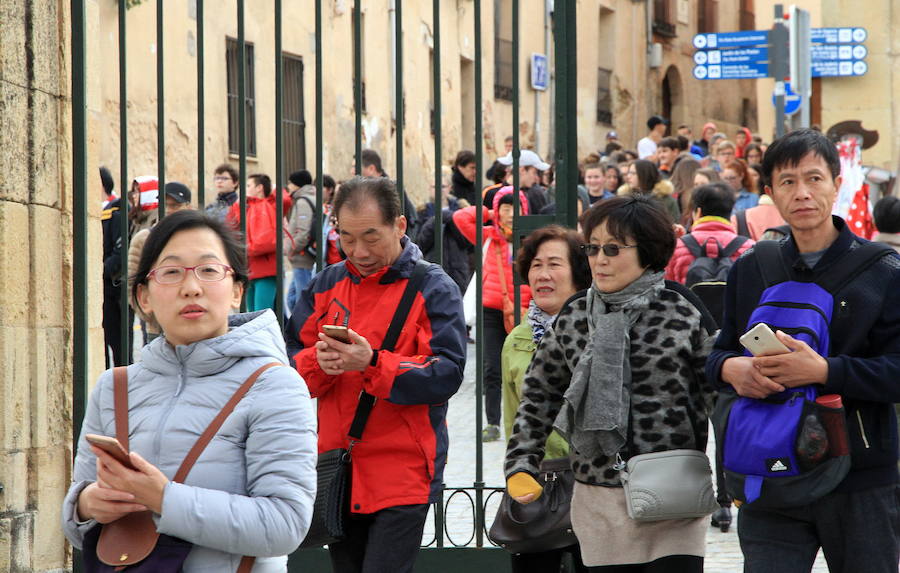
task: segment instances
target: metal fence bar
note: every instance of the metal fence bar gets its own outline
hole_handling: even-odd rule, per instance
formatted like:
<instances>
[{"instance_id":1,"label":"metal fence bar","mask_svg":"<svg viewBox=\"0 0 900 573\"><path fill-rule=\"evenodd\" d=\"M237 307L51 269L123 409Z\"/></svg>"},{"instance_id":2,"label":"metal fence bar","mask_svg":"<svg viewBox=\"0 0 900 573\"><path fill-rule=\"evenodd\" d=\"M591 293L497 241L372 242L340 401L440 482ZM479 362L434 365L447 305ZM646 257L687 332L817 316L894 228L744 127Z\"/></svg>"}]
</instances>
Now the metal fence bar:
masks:
<instances>
[{"instance_id":1,"label":"metal fence bar","mask_svg":"<svg viewBox=\"0 0 900 573\"><path fill-rule=\"evenodd\" d=\"M158 192L158 207L159 221L165 216L165 181L166 159L165 132L165 123L164 57L164 17L163 0L158 0L156 4L157 8L156 14L157 72L157 118Z\"/></svg>"},{"instance_id":2,"label":"metal fence bar","mask_svg":"<svg viewBox=\"0 0 900 573\"><path fill-rule=\"evenodd\" d=\"M246 121L246 72L244 4L244 0L237 0L238 59L237 74L238 85L239 163L239 191L240 233L246 242L247 230L247 199L246 190L247 168ZM246 312L247 306L246 290L241 305L241 312Z\"/></svg>"},{"instance_id":3,"label":"metal fence bar","mask_svg":"<svg viewBox=\"0 0 900 573\"><path fill-rule=\"evenodd\" d=\"M434 137L435 186L434 197L434 257L438 264L443 264L443 247L442 243L443 231L442 192L442 175L441 171L442 157L442 127L441 68L441 45L440 0L433 0L433 80L434 106L433 115Z\"/></svg>"},{"instance_id":4,"label":"metal fence bar","mask_svg":"<svg viewBox=\"0 0 900 573\"><path fill-rule=\"evenodd\" d=\"M198 208L202 210L205 206L205 107L204 94L205 90L204 79L205 52L204 45L204 25L203 21L204 13L204 0L196 0L197 36L197 142L197 174Z\"/></svg>"},{"instance_id":5,"label":"metal fence bar","mask_svg":"<svg viewBox=\"0 0 900 573\"><path fill-rule=\"evenodd\" d=\"M554 59L556 75L555 121L556 133L556 205L558 221L568 227L575 229L577 222L577 196L574 192L578 184L577 129L577 76L576 7L573 3L559 2L555 4L554 22L556 27L554 51Z\"/></svg>"},{"instance_id":6,"label":"metal fence bar","mask_svg":"<svg viewBox=\"0 0 900 573\"><path fill-rule=\"evenodd\" d=\"M354 55L353 62L354 94L355 129L355 155L354 153L355 174L360 175L361 171L362 133L362 76L361 17L361 6L362 0L355 0L353 10L353 51Z\"/></svg>"},{"instance_id":7,"label":"metal fence bar","mask_svg":"<svg viewBox=\"0 0 900 573\"><path fill-rule=\"evenodd\" d=\"M484 406L483 389L483 366L484 356L483 333L483 294L482 290L483 278L483 203L476 185L476 250L478 254L475 258L475 271L476 281L472 286L476 288L476 322L475 326L476 340L475 384L476 400L476 418L475 433L476 455L475 481L477 508L483 508L482 502L484 483L483 469L482 416ZM475 114L475 140L474 145L476 161L475 182L483 181L483 166L482 64L482 11L481 0L474 0L474 54L475 92L474 96ZM484 509L476 509L477 546L483 545L482 533L484 520Z\"/></svg>"},{"instance_id":8,"label":"metal fence bar","mask_svg":"<svg viewBox=\"0 0 900 573\"><path fill-rule=\"evenodd\" d=\"M130 238L129 229L129 191L128 166L127 59L126 9L125 2L120 2L118 9L118 35L119 107L120 168L120 194L119 209L120 213L121 255L120 310L120 329L119 334L121 347L125 358L123 363L128 364L132 355L131 341L132 327L132 318L128 303L129 293L127 276L129 276L128 255ZM104 354L106 349L104 344Z\"/></svg>"},{"instance_id":9,"label":"metal fence bar","mask_svg":"<svg viewBox=\"0 0 900 573\"><path fill-rule=\"evenodd\" d=\"M395 166L396 184L399 195L401 210L408 218L415 214L405 213L406 208L403 167L404 155L404 116L403 65L402 0L395 0L394 24L395 42L395 109L396 162Z\"/></svg>"},{"instance_id":10,"label":"metal fence bar","mask_svg":"<svg viewBox=\"0 0 900 573\"><path fill-rule=\"evenodd\" d=\"M521 209L519 192L520 188L520 182L519 163L521 150L519 125L520 121L519 107L520 103L519 90L520 86L519 67L520 63L519 58L520 31L519 26L520 13L519 8L519 0L512 0L512 81L513 89L512 93L513 137L513 167L514 189L513 205L514 211L513 215L512 256L514 257L520 243L519 229L520 225ZM519 286L520 282L513 264L511 269L514 297L514 319L517 325L521 320L521 290Z\"/></svg>"},{"instance_id":11,"label":"metal fence bar","mask_svg":"<svg viewBox=\"0 0 900 573\"><path fill-rule=\"evenodd\" d=\"M324 159L323 154L323 108L322 95L323 91L322 54L322 37L323 33L322 20L322 0L316 0L315 5L315 91L316 95L315 126L316 168L316 219L320 227L316 232L318 239L316 254L316 271L321 272L324 267L325 253L327 249L327 237L323 235L325 211L324 207L323 180Z\"/></svg>"},{"instance_id":12,"label":"metal fence bar","mask_svg":"<svg viewBox=\"0 0 900 573\"><path fill-rule=\"evenodd\" d=\"M274 310L279 323L283 326L284 316L284 288L283 225L284 221L283 202L284 185L283 138L283 68L282 45L282 0L274 0L274 15L275 65L275 156L276 172L275 177L276 197L276 292Z\"/></svg>"},{"instance_id":13,"label":"metal fence bar","mask_svg":"<svg viewBox=\"0 0 900 573\"><path fill-rule=\"evenodd\" d=\"M88 356L87 285L88 266L87 261L88 200L87 195L87 142L86 73L86 27L85 0L71 0L71 59L73 72L71 76L72 108L73 211L73 240L74 244L73 263L73 403L72 456L77 450L77 442L86 410L88 391Z\"/></svg>"}]
</instances>

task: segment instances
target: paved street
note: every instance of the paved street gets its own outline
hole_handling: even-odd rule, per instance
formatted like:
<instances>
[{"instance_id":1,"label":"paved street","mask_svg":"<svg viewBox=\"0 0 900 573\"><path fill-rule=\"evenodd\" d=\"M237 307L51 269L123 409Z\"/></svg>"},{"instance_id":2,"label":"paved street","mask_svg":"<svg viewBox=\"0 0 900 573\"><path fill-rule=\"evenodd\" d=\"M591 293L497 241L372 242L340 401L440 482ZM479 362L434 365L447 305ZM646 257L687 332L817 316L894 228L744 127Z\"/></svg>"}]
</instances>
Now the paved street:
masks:
<instances>
[{"instance_id":1,"label":"paved street","mask_svg":"<svg viewBox=\"0 0 900 573\"><path fill-rule=\"evenodd\" d=\"M469 359L467 363L466 376L460 391L451 399L448 420L451 445L445 479L447 487L471 487L475 478L475 413L476 409L474 373L475 355L474 345L469 345ZM743 562L737 538L736 527L734 523L727 534L711 527L708 531L705 570L711 573L731 573L741 571ZM462 544L473 535L472 507L467 497L457 494L450 503L447 512L447 528L449 536L458 544ZM487 486L502 487L504 483L502 467L505 453L505 441L483 444L484 480ZM486 521L489 528L500 496L496 495L491 499L486 512ZM813 573L824 573L828 570L821 552L813 569ZM424 536L426 544L433 539L434 531L430 522ZM710 443L709 454L713 458L714 446Z\"/></svg>"}]
</instances>

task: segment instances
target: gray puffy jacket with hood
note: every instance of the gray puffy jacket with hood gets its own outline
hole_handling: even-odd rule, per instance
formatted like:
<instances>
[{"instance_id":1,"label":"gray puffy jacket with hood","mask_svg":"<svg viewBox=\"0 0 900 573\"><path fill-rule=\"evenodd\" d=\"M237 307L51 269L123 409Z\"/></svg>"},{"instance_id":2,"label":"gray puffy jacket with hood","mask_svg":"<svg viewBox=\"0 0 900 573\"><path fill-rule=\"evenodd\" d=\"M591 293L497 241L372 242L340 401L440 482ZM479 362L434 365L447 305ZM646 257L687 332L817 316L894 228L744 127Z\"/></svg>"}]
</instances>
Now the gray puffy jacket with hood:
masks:
<instances>
[{"instance_id":1,"label":"gray puffy jacket with hood","mask_svg":"<svg viewBox=\"0 0 900 573\"><path fill-rule=\"evenodd\" d=\"M253 573L286 572L286 556L296 548L308 532L315 496L317 447L316 422L307 387L293 367L273 367L263 373L211 441L182 485L170 482L165 488L161 515L154 516L159 532L187 540L195 544L183 568L186 573L235 571L242 555L257 556ZM129 446L171 479L193 444L239 386L259 367L272 362L288 363L282 335L274 314L270 310L230 316L228 334L175 348L161 336L142 349L142 361L129 366ZM96 459L83 437L87 433L115 436L112 374L109 370L101 376L92 393L79 440L73 480L64 502L62 519L65 535L79 549L86 532L97 525L96 521L77 522L76 505L80 492L96 479Z\"/></svg>"}]
</instances>

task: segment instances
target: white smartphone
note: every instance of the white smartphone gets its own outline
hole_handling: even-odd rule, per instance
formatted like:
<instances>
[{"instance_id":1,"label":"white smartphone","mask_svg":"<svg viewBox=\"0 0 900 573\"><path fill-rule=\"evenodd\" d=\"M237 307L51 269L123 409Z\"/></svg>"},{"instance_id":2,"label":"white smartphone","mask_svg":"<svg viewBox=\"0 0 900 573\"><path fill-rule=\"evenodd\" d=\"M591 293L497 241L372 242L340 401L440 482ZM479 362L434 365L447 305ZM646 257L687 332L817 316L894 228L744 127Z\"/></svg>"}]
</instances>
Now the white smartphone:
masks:
<instances>
[{"instance_id":1,"label":"white smartphone","mask_svg":"<svg viewBox=\"0 0 900 573\"><path fill-rule=\"evenodd\" d=\"M775 355L790 352L790 350L781 342L777 338L775 334L767 324L761 323L755 326L739 338L740 343L755 356L762 356Z\"/></svg>"}]
</instances>

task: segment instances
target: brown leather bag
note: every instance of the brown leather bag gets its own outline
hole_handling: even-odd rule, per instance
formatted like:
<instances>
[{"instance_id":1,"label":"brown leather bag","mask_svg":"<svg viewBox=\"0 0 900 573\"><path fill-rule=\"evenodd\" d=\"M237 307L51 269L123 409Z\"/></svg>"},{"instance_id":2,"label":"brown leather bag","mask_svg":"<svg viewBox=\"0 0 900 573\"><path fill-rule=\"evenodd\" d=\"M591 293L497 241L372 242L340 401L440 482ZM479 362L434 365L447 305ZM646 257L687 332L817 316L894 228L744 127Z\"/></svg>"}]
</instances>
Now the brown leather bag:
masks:
<instances>
[{"instance_id":1,"label":"brown leather bag","mask_svg":"<svg viewBox=\"0 0 900 573\"><path fill-rule=\"evenodd\" d=\"M139 563L148 557L157 546L160 536L153 521L151 510L129 514L117 520L102 526L97 547L97 557L104 564L116 567L116 572ZM282 365L276 362L264 365L255 371L235 392L219 413L209 425L188 453L172 480L177 483L182 483L201 454L224 422L261 374L269 368ZM116 437L127 452L129 448L127 367L116 367L114 371L114 402ZM243 556L236 573L250 573L256 557Z\"/></svg>"}]
</instances>

